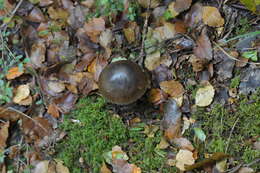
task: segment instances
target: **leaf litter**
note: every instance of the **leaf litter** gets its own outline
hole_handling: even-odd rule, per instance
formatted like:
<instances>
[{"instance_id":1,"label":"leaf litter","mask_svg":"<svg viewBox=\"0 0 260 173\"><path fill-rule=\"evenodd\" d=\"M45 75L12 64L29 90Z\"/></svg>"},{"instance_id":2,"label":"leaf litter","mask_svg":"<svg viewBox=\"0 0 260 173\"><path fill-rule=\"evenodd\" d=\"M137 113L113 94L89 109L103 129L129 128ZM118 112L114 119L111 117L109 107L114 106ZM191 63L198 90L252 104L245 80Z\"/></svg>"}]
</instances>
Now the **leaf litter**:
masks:
<instances>
[{"instance_id":1,"label":"leaf litter","mask_svg":"<svg viewBox=\"0 0 260 173\"><path fill-rule=\"evenodd\" d=\"M45 153L56 141L61 134L53 125L54 121L62 124L64 117L74 109L77 102L81 96L88 96L98 93L98 81L100 73L106 66L117 58L130 59L137 62L141 59L138 54L143 50L145 54L144 61L139 63L146 72L150 79L149 89L144 97L139 100L139 106L144 105L141 109L122 107L112 105L112 111L124 119L127 125L131 116L135 115L138 120L135 124L146 122L143 133L147 139L156 137L157 132L163 132L162 136L156 145L157 149L166 153L169 165L183 171L201 168L209 165L213 167L216 162L230 156L225 153L217 153L208 159L194 163L201 154L197 147L197 138L202 143L206 143L209 134L201 127L191 118L193 111L202 107L210 110L216 102L224 103L220 100L227 100L231 103L235 103L239 93L248 94L255 92L260 85L258 65L259 57L259 45L255 36L252 40L242 39L233 39L231 44L222 41L235 36L231 24L237 22L233 19L229 19L225 9L235 8L236 12L241 13L240 9L245 7L227 1L222 4L216 2L200 3L190 0L162 1L153 0L149 1L142 0L118 2L85 0L80 2L65 0L57 2L50 0L32 1L10 1L0 2L1 26L1 39L5 30L11 33L8 37L9 41L1 43L10 48L13 58L17 55L22 55L22 59L29 58L29 62L21 63L10 61L4 57L4 52L1 48L3 60L12 65L5 68L0 64L0 69L3 73L0 82L1 86L8 86L11 90L4 90L0 89L0 93L9 92L11 97L9 103L0 106L0 155L4 151L13 146L13 131L23 139L22 143L28 145L47 158L56 157ZM137 173L141 172L140 162L133 163L126 147L114 146L109 157L100 167L101 172L121 172ZM48 160L40 159L32 165L31 172L49 172L66 173L70 171L60 160ZM240 0L247 8L257 15L259 3L247 0ZM237 86L230 88L230 80L235 77L237 71L241 71L240 82ZM252 13L246 12L252 19L252 31L256 28L257 21ZM104 8L100 12L96 10L98 3ZM222 93L223 86L228 91L229 95ZM173 152L176 157L168 157ZM14 130L18 126L21 132ZM23 165L23 172L28 169ZM147 106L146 98L151 104ZM10 136L11 143L6 142ZM235 110L234 105L230 104L231 108ZM0 103L4 96L0 95ZM157 118L154 114L163 116ZM161 125L161 130L158 125L159 121ZM244 172L242 167L239 172Z\"/></svg>"}]
</instances>

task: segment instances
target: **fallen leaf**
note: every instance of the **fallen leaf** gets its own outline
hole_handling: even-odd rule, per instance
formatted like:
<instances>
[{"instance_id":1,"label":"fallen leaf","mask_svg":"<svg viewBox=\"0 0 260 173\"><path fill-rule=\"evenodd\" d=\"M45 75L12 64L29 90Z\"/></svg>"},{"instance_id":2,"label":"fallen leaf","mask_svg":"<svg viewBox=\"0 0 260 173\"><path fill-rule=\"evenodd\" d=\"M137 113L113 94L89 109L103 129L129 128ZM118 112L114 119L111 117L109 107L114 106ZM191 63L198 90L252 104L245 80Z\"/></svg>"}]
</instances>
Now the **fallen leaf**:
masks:
<instances>
[{"instance_id":1,"label":"fallen leaf","mask_svg":"<svg viewBox=\"0 0 260 173\"><path fill-rule=\"evenodd\" d=\"M98 37L101 33L101 32L105 30L105 20L101 17L97 18L94 18L89 21L89 22L84 24L84 29L86 33L90 38L93 42L97 43L99 41Z\"/></svg>"},{"instance_id":2,"label":"fallen leaf","mask_svg":"<svg viewBox=\"0 0 260 173\"><path fill-rule=\"evenodd\" d=\"M181 83L177 81L173 80L169 80L171 81L164 81L160 83L160 87L164 92L168 94L172 97L175 98L177 98L183 95L181 94L184 94L184 89Z\"/></svg>"},{"instance_id":3,"label":"fallen leaf","mask_svg":"<svg viewBox=\"0 0 260 173\"><path fill-rule=\"evenodd\" d=\"M156 82L156 86L159 86L160 83L164 81L169 81L173 79L173 74L171 69L165 65L161 65L159 66L154 70L152 72L152 79L154 82L155 84Z\"/></svg>"},{"instance_id":4,"label":"fallen leaf","mask_svg":"<svg viewBox=\"0 0 260 173\"><path fill-rule=\"evenodd\" d=\"M178 13L180 13L188 9L189 9L190 5L191 7L192 0L176 0L174 6L175 11Z\"/></svg>"},{"instance_id":5,"label":"fallen leaf","mask_svg":"<svg viewBox=\"0 0 260 173\"><path fill-rule=\"evenodd\" d=\"M165 149L169 147L170 145L166 140L164 137L162 137L160 142L161 143L157 144L156 148L161 149Z\"/></svg>"},{"instance_id":6,"label":"fallen leaf","mask_svg":"<svg viewBox=\"0 0 260 173\"><path fill-rule=\"evenodd\" d=\"M216 152L218 153L213 153L213 155L212 156L208 158L198 162L192 165L189 165L185 166L185 170L188 171L195 169L200 168L213 164L218 161L226 158L230 157L230 155L220 152Z\"/></svg>"},{"instance_id":7,"label":"fallen leaf","mask_svg":"<svg viewBox=\"0 0 260 173\"><path fill-rule=\"evenodd\" d=\"M56 8L55 10L52 6L48 8L48 13L51 19L57 20L61 20L66 21L68 19L69 15L69 13L65 10L61 8Z\"/></svg>"},{"instance_id":8,"label":"fallen leaf","mask_svg":"<svg viewBox=\"0 0 260 173\"><path fill-rule=\"evenodd\" d=\"M193 51L196 57L199 58L206 59L210 61L211 60L213 56L211 43L207 34L207 30L208 29L204 28L201 33L201 34L197 40L196 42L197 46L195 47Z\"/></svg>"},{"instance_id":9,"label":"fallen leaf","mask_svg":"<svg viewBox=\"0 0 260 173\"><path fill-rule=\"evenodd\" d=\"M19 104L23 99L27 98L30 94L30 89L28 84L24 85L22 85L18 86L18 87L15 92L13 100L13 102Z\"/></svg>"},{"instance_id":10,"label":"fallen leaf","mask_svg":"<svg viewBox=\"0 0 260 173\"><path fill-rule=\"evenodd\" d=\"M71 93L68 92L63 95L59 97L54 99L53 101L57 106L60 112L65 113L67 113L71 111L75 104L77 100L78 96L72 93Z\"/></svg>"},{"instance_id":11,"label":"fallen leaf","mask_svg":"<svg viewBox=\"0 0 260 173\"><path fill-rule=\"evenodd\" d=\"M31 105L33 100L32 96L28 96L28 97L24 99L19 102L19 105L23 105L26 106Z\"/></svg>"},{"instance_id":12,"label":"fallen leaf","mask_svg":"<svg viewBox=\"0 0 260 173\"><path fill-rule=\"evenodd\" d=\"M248 9L257 14L260 14L259 8L260 2L259 0L240 0L241 3L245 5Z\"/></svg>"},{"instance_id":13,"label":"fallen leaf","mask_svg":"<svg viewBox=\"0 0 260 173\"><path fill-rule=\"evenodd\" d=\"M209 26L214 27L220 27L224 25L224 20L221 16L221 15L216 7L206 6L204 6L203 9L202 16L203 22Z\"/></svg>"},{"instance_id":14,"label":"fallen leaf","mask_svg":"<svg viewBox=\"0 0 260 173\"><path fill-rule=\"evenodd\" d=\"M65 86L64 83L57 81L49 81L48 84L49 89L56 93L59 93L65 90Z\"/></svg>"},{"instance_id":15,"label":"fallen leaf","mask_svg":"<svg viewBox=\"0 0 260 173\"><path fill-rule=\"evenodd\" d=\"M193 55L193 56L190 57L189 62L191 62L192 66L194 72L199 72L203 70L204 70L208 63L208 60L203 58L199 58Z\"/></svg>"},{"instance_id":16,"label":"fallen leaf","mask_svg":"<svg viewBox=\"0 0 260 173\"><path fill-rule=\"evenodd\" d=\"M103 163L101 168L100 169L100 173L112 173L110 169L108 169L105 163Z\"/></svg>"},{"instance_id":17,"label":"fallen leaf","mask_svg":"<svg viewBox=\"0 0 260 173\"><path fill-rule=\"evenodd\" d=\"M13 5L7 0L5 0L1 2L2 4L0 5L3 5L3 8L0 9L0 16L6 16L4 15L8 14L13 10L14 6L15 5Z\"/></svg>"},{"instance_id":18,"label":"fallen leaf","mask_svg":"<svg viewBox=\"0 0 260 173\"><path fill-rule=\"evenodd\" d=\"M188 25L191 29L196 27L201 21L202 23L202 11L203 7L202 7L201 3L194 3L196 4L192 5L191 9L189 11L185 16L185 21L184 21L186 25Z\"/></svg>"},{"instance_id":19,"label":"fallen leaf","mask_svg":"<svg viewBox=\"0 0 260 173\"><path fill-rule=\"evenodd\" d=\"M152 54L148 54L145 59L145 62L144 63L146 68L151 71L155 69L156 67L160 65L160 60L161 56L160 51L156 51L156 52Z\"/></svg>"},{"instance_id":20,"label":"fallen leaf","mask_svg":"<svg viewBox=\"0 0 260 173\"><path fill-rule=\"evenodd\" d=\"M32 22L39 22L37 23L45 22L45 18L42 12L39 8L35 7L34 7L30 13L26 18L28 20Z\"/></svg>"},{"instance_id":21,"label":"fallen leaf","mask_svg":"<svg viewBox=\"0 0 260 173\"><path fill-rule=\"evenodd\" d=\"M12 121L10 122L17 121L20 117L22 115L19 115L21 114L9 108L1 107L0 108L0 119L2 119L6 121Z\"/></svg>"},{"instance_id":22,"label":"fallen leaf","mask_svg":"<svg viewBox=\"0 0 260 173\"><path fill-rule=\"evenodd\" d=\"M99 76L102 71L108 63L107 61L108 60L102 57L97 57L99 58L94 59L90 65L88 67L88 71L93 74L94 78L95 81L97 82L99 78Z\"/></svg>"},{"instance_id":23,"label":"fallen leaf","mask_svg":"<svg viewBox=\"0 0 260 173\"><path fill-rule=\"evenodd\" d=\"M51 115L55 118L59 118L59 111L57 107L54 103L53 103L49 105L48 108L47 113Z\"/></svg>"},{"instance_id":24,"label":"fallen leaf","mask_svg":"<svg viewBox=\"0 0 260 173\"><path fill-rule=\"evenodd\" d=\"M182 137L177 137L179 138L174 138L171 142L175 144L176 145L181 149L192 151L194 151L195 148L193 146L191 142L187 139Z\"/></svg>"},{"instance_id":25,"label":"fallen leaf","mask_svg":"<svg viewBox=\"0 0 260 173\"><path fill-rule=\"evenodd\" d=\"M255 172L254 169L253 169L249 167L243 167L239 169L238 172L239 173L254 173Z\"/></svg>"},{"instance_id":26,"label":"fallen leaf","mask_svg":"<svg viewBox=\"0 0 260 173\"><path fill-rule=\"evenodd\" d=\"M138 24L137 26L136 22L129 22L127 27L123 29L124 35L129 43L131 43L135 42L136 38L136 32L138 32Z\"/></svg>"},{"instance_id":27,"label":"fallen leaf","mask_svg":"<svg viewBox=\"0 0 260 173\"><path fill-rule=\"evenodd\" d=\"M194 164L195 160L193 157L193 153L191 151L187 150L182 150L182 149L177 153L176 158L176 167L180 169L181 171L185 171L185 167L183 166L187 165L191 165Z\"/></svg>"},{"instance_id":28,"label":"fallen leaf","mask_svg":"<svg viewBox=\"0 0 260 173\"><path fill-rule=\"evenodd\" d=\"M5 149L6 145L7 137L8 139L9 134L8 130L10 125L9 121L5 123L0 123L1 124L0 128L1 126L0 131L0 152L1 152Z\"/></svg>"},{"instance_id":29,"label":"fallen leaf","mask_svg":"<svg viewBox=\"0 0 260 173\"><path fill-rule=\"evenodd\" d=\"M86 70L88 66L94 59L95 58L95 54L91 53L88 53L84 55L76 65L75 68L76 71L79 72Z\"/></svg>"},{"instance_id":30,"label":"fallen leaf","mask_svg":"<svg viewBox=\"0 0 260 173\"><path fill-rule=\"evenodd\" d=\"M154 8L158 6L159 6L160 2L159 0L149 0L151 1L145 0L138 0L138 2L142 7L147 8L149 7L149 2L150 4L150 8Z\"/></svg>"},{"instance_id":31,"label":"fallen leaf","mask_svg":"<svg viewBox=\"0 0 260 173\"><path fill-rule=\"evenodd\" d=\"M168 100L164 105L164 115L163 119L161 123L163 129L165 130L164 135L165 136L167 140L171 140L175 138L180 137L181 133L181 113L176 101L173 99L168 99Z\"/></svg>"},{"instance_id":32,"label":"fallen leaf","mask_svg":"<svg viewBox=\"0 0 260 173\"><path fill-rule=\"evenodd\" d=\"M102 31L100 35L99 40L100 45L104 47L105 48L110 47L110 45L112 41L113 37L113 33L112 33L111 29L107 29L103 31Z\"/></svg>"},{"instance_id":33,"label":"fallen leaf","mask_svg":"<svg viewBox=\"0 0 260 173\"><path fill-rule=\"evenodd\" d=\"M69 169L65 166L64 167L63 162L59 161L58 162L56 161L57 162L56 167L56 173L69 173Z\"/></svg>"},{"instance_id":34,"label":"fallen leaf","mask_svg":"<svg viewBox=\"0 0 260 173\"><path fill-rule=\"evenodd\" d=\"M30 61L35 68L39 68L43 67L43 63L45 60L46 47L44 43L45 42L40 41L32 45L30 53Z\"/></svg>"},{"instance_id":35,"label":"fallen leaf","mask_svg":"<svg viewBox=\"0 0 260 173\"><path fill-rule=\"evenodd\" d=\"M24 70L23 69L19 69L19 67L13 67L9 69L7 75L6 73L6 78L9 80L14 79L20 76L24 73Z\"/></svg>"},{"instance_id":36,"label":"fallen leaf","mask_svg":"<svg viewBox=\"0 0 260 173\"><path fill-rule=\"evenodd\" d=\"M215 92L215 90L211 84L209 82L207 85L203 87L198 89L196 93L195 99L195 103L197 106L204 107L210 105L213 100Z\"/></svg>"},{"instance_id":37,"label":"fallen leaf","mask_svg":"<svg viewBox=\"0 0 260 173\"><path fill-rule=\"evenodd\" d=\"M41 7L45 7L52 4L53 2L53 0L40 0L39 6Z\"/></svg>"},{"instance_id":38,"label":"fallen leaf","mask_svg":"<svg viewBox=\"0 0 260 173\"><path fill-rule=\"evenodd\" d=\"M32 173L48 173L49 165L49 161L47 160L43 160L45 161L41 161L36 164L35 167L32 171Z\"/></svg>"},{"instance_id":39,"label":"fallen leaf","mask_svg":"<svg viewBox=\"0 0 260 173\"><path fill-rule=\"evenodd\" d=\"M161 90L157 88L152 88L149 93L148 100L152 103L156 105L161 103L166 100L167 95Z\"/></svg>"}]
</instances>

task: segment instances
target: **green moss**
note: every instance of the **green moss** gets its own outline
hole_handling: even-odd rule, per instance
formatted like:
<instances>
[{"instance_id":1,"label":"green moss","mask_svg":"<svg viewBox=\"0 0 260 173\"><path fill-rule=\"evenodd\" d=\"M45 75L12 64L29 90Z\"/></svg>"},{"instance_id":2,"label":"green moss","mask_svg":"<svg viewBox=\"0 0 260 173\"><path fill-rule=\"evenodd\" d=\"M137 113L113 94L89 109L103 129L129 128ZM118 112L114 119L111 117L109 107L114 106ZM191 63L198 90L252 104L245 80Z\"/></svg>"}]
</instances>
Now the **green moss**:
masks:
<instances>
[{"instance_id":1,"label":"green moss","mask_svg":"<svg viewBox=\"0 0 260 173\"><path fill-rule=\"evenodd\" d=\"M200 153L204 153L206 152L210 153L215 152L225 152L227 147L227 153L232 155L235 158L241 160L246 163L248 163L259 157L260 157L260 151L254 150L253 145L250 141L250 139L259 137L260 132L260 90L251 96L241 96L240 101L229 110L220 105L215 105L213 109L209 113L203 109L199 109L193 116L201 124L202 128L206 134L207 138L204 146L200 148ZM230 138L229 138L231 130L235 126ZM260 166L254 165L258 168L260 168Z\"/></svg>"},{"instance_id":2,"label":"green moss","mask_svg":"<svg viewBox=\"0 0 260 173\"><path fill-rule=\"evenodd\" d=\"M69 115L66 115L63 123L60 128L68 133L67 138L56 146L57 156L59 159L63 160L66 166L68 166L72 173L77 173L84 172L80 165L79 160L80 156L94 173L98 173L102 163L104 161L103 154L111 150L113 146L118 145L127 153L130 159L129 162L133 163L142 168L142 172L158 172L159 169L162 172L168 172L176 169L167 167L165 163L167 158L166 157L164 151L156 149L156 146L160 141L162 135L159 130L155 133L155 137L148 137L143 133L145 125L142 123L138 124L134 127L128 128L119 117L113 116L106 111L104 107L106 101L102 98L90 97L82 98L77 105L76 110ZM72 122L70 119L79 120L79 123Z\"/></svg>"}]
</instances>

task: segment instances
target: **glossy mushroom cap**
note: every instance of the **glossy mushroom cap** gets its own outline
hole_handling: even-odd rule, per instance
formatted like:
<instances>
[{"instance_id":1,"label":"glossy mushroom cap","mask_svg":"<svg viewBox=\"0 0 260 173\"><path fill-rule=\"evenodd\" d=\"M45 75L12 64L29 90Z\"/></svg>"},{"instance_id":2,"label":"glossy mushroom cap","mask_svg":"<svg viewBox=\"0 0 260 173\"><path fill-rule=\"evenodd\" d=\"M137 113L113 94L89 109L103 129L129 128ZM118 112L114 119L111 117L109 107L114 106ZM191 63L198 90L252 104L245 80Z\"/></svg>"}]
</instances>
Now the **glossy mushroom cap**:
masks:
<instances>
[{"instance_id":1,"label":"glossy mushroom cap","mask_svg":"<svg viewBox=\"0 0 260 173\"><path fill-rule=\"evenodd\" d=\"M99 86L100 93L109 101L116 104L123 105L132 103L139 99L145 92L148 86L148 82L147 78L145 74L142 70L140 66L133 62L128 60L125 60L121 61L117 61L110 64L106 66L100 75L98 84Z\"/></svg>"}]
</instances>

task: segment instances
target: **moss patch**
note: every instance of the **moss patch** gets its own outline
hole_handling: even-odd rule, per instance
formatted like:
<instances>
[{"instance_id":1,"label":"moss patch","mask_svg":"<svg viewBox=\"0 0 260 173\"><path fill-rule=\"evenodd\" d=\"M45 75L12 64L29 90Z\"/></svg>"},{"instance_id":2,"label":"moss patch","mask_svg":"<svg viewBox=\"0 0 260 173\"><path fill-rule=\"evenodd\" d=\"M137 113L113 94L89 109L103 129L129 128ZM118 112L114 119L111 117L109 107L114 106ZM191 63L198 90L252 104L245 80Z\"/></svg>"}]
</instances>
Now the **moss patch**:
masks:
<instances>
[{"instance_id":1,"label":"moss patch","mask_svg":"<svg viewBox=\"0 0 260 173\"><path fill-rule=\"evenodd\" d=\"M206 152L210 153L215 152L225 152L227 149L227 153L232 155L236 159L240 162L249 163L255 159L260 157L260 151L254 150L252 140L260 140L259 136L260 132L260 89L258 92L249 97L243 96L240 97L240 101L235 105L233 105L229 110L225 109L220 105L215 105L213 109L209 113L203 109L198 110L193 116L201 125L202 128L206 134L207 138L204 146L199 149L201 149L200 153L204 153ZM229 140L230 133L234 125L234 129ZM260 165L255 165L255 167L260 168Z\"/></svg>"},{"instance_id":2,"label":"moss patch","mask_svg":"<svg viewBox=\"0 0 260 173\"><path fill-rule=\"evenodd\" d=\"M143 133L145 124L142 123L138 124L134 127L128 128L119 117L113 116L105 110L104 106L105 104L105 99L93 97L88 97L80 100L75 111L65 117L63 124L61 125L61 129L67 132L67 138L56 146L57 158L63 160L66 166L68 166L72 173L77 173L84 172L84 166L80 165L79 158L82 157L91 171L98 173L102 163L104 161L103 154L111 150L113 146L118 145L127 153L130 159L129 162L133 163L142 168L142 172L155 172L159 170L162 172L168 172L176 168L168 168L165 163L166 161L165 153L163 151L156 149L156 146L160 141L162 135L159 130L155 133L155 137L151 137L149 138ZM73 123L71 119L79 120L79 123Z\"/></svg>"}]
</instances>

